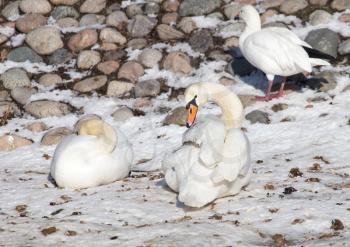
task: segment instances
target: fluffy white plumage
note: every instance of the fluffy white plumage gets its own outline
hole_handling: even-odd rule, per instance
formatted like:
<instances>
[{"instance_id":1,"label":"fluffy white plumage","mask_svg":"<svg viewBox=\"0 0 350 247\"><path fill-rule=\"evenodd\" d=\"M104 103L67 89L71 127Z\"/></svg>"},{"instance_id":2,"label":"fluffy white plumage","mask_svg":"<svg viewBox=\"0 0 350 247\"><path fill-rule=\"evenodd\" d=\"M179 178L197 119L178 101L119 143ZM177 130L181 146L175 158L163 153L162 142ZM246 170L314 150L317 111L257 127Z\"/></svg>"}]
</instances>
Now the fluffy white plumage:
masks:
<instances>
[{"instance_id":1,"label":"fluffy white plumage","mask_svg":"<svg viewBox=\"0 0 350 247\"><path fill-rule=\"evenodd\" d=\"M249 5L242 7L239 16L246 22L246 27L239 40L239 46L243 55L250 63L264 72L269 80L273 80L275 75L288 76L304 72L311 72L313 65L330 65L329 63L323 60L315 58L310 58L309 56L302 46L311 48L311 46L297 37L293 32L285 28L273 27L261 29L261 23L259 15L255 8L252 6Z\"/></svg>"},{"instance_id":2,"label":"fluffy white plumage","mask_svg":"<svg viewBox=\"0 0 350 247\"><path fill-rule=\"evenodd\" d=\"M58 186L68 188L77 189L97 186L110 183L128 176L131 167L133 156L132 148L124 135L119 131L101 120L88 120L81 125L78 135L74 134L66 137L59 143L55 151L51 166L51 175L55 180Z\"/></svg>"},{"instance_id":3,"label":"fluffy white plumage","mask_svg":"<svg viewBox=\"0 0 350 247\"><path fill-rule=\"evenodd\" d=\"M191 86L186 90L185 97L187 102L196 95L198 106L208 101L216 102L222 109L224 114L221 119L214 116L208 116L195 123L193 126L184 133L182 146L177 150L167 156L163 161L163 168L165 172L165 179L170 188L179 193L178 199L186 205L193 207L201 207L221 197L237 194L243 186L247 185L251 176L250 159L250 151L249 142L244 132L240 129L242 120L243 108L241 103L236 95L220 84L208 83L198 83Z\"/></svg>"}]
</instances>

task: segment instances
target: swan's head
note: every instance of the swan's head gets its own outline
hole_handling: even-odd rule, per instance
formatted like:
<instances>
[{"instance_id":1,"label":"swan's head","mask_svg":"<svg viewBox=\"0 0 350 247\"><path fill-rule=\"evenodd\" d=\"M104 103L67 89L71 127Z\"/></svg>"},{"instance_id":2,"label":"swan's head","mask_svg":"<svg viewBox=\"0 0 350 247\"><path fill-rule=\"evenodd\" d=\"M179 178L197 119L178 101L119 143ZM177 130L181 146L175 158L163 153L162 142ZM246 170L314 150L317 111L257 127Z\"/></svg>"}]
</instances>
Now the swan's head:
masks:
<instances>
[{"instance_id":1,"label":"swan's head","mask_svg":"<svg viewBox=\"0 0 350 247\"><path fill-rule=\"evenodd\" d=\"M240 10L239 15L238 13L239 18L243 20L247 25L259 25L260 27L260 18L259 14L255 8L253 6L249 5L244 5Z\"/></svg>"},{"instance_id":2,"label":"swan's head","mask_svg":"<svg viewBox=\"0 0 350 247\"><path fill-rule=\"evenodd\" d=\"M84 121L81 125L78 131L78 134L81 135L90 135L99 136L104 134L104 125L107 124L103 121L99 119L92 119L90 120Z\"/></svg>"},{"instance_id":3,"label":"swan's head","mask_svg":"<svg viewBox=\"0 0 350 247\"><path fill-rule=\"evenodd\" d=\"M116 145L117 141L117 135L113 127L108 124L102 120L100 119L90 119L92 120L87 120L82 123L78 131L79 136L80 135L92 135L98 137L102 142L103 148L108 152L112 152L114 149Z\"/></svg>"},{"instance_id":4,"label":"swan's head","mask_svg":"<svg viewBox=\"0 0 350 247\"><path fill-rule=\"evenodd\" d=\"M188 115L186 123L186 125L189 129L192 126L195 120L198 111L198 107L208 101L208 95L206 90L202 87L202 83L195 83L186 89L185 94L186 109L188 110Z\"/></svg>"}]
</instances>

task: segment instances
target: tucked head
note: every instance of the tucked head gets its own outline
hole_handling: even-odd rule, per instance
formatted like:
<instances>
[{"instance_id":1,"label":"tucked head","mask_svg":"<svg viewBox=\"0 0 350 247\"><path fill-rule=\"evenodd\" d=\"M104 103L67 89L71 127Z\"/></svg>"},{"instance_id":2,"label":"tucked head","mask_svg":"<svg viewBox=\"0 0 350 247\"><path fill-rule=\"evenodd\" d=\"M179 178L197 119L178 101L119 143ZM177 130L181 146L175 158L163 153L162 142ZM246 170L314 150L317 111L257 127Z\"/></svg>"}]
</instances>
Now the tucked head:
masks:
<instances>
[{"instance_id":1,"label":"tucked head","mask_svg":"<svg viewBox=\"0 0 350 247\"><path fill-rule=\"evenodd\" d=\"M92 120L87 120L82 123L78 131L78 134L81 135L91 135L98 136L104 134L105 122L99 119L90 119Z\"/></svg>"}]
</instances>

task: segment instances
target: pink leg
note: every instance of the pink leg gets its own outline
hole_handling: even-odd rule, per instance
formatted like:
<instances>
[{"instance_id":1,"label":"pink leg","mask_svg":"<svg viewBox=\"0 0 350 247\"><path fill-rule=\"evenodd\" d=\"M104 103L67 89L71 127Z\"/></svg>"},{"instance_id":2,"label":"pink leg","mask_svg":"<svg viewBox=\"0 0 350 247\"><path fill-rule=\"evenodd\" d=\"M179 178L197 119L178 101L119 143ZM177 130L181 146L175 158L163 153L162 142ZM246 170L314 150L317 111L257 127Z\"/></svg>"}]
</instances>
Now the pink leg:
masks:
<instances>
[{"instance_id":1,"label":"pink leg","mask_svg":"<svg viewBox=\"0 0 350 247\"><path fill-rule=\"evenodd\" d=\"M273 82L272 80L268 80L268 86L265 96L256 96L256 101L267 101L271 100L271 96L270 94Z\"/></svg>"},{"instance_id":2,"label":"pink leg","mask_svg":"<svg viewBox=\"0 0 350 247\"><path fill-rule=\"evenodd\" d=\"M270 95L271 100L273 98L278 98L284 96L284 88L286 80L286 77L284 77L283 83L282 81L279 91L277 92L279 93L271 94Z\"/></svg>"}]
</instances>

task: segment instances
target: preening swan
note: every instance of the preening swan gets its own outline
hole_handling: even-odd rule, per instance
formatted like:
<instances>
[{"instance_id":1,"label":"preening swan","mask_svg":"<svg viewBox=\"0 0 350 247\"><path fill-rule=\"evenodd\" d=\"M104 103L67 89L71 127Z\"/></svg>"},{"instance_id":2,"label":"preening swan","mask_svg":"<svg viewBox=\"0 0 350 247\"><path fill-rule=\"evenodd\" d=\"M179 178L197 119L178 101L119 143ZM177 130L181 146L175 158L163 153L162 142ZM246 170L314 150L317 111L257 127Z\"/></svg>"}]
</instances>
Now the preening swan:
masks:
<instances>
[{"instance_id":1,"label":"preening swan","mask_svg":"<svg viewBox=\"0 0 350 247\"><path fill-rule=\"evenodd\" d=\"M267 101L283 95L285 80L281 85L279 92L275 94L270 93L275 75L283 76L285 77L304 72L308 73L312 71L312 66L323 65L331 65L327 62L318 58L332 59L333 57L313 49L310 45L300 39L292 32L286 28L274 27L261 29L261 23L259 14L253 6L247 5L240 9L239 17L247 24L239 39L239 47L243 55L252 65L261 70L266 74L268 81L268 88L264 97L257 97L257 100L262 100Z\"/></svg>"},{"instance_id":2,"label":"preening swan","mask_svg":"<svg viewBox=\"0 0 350 247\"><path fill-rule=\"evenodd\" d=\"M59 187L70 188L74 189L92 187L110 183L128 176L131 167L133 156L133 152L131 146L121 132L115 129L104 121L97 119L83 121L78 131L78 134L71 135L66 137L60 142L55 151L51 165L51 175L55 180Z\"/></svg>"},{"instance_id":3,"label":"preening swan","mask_svg":"<svg viewBox=\"0 0 350 247\"><path fill-rule=\"evenodd\" d=\"M179 192L178 199L186 205L193 207L201 207L221 197L237 194L243 186L247 185L251 176L250 159L250 151L249 142L246 136L240 128L244 114L242 104L237 95L230 91L224 86L220 84L208 83L195 83L185 90L185 98L188 110L187 130L183 135L182 147L165 157L162 165L165 172L165 179L169 187L174 191ZM213 116L209 116L199 121L195 121L197 111L200 106L208 101L216 103L222 109L222 119Z\"/></svg>"}]
</instances>

